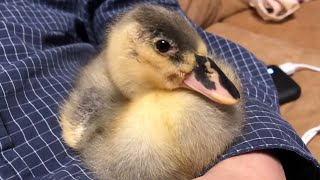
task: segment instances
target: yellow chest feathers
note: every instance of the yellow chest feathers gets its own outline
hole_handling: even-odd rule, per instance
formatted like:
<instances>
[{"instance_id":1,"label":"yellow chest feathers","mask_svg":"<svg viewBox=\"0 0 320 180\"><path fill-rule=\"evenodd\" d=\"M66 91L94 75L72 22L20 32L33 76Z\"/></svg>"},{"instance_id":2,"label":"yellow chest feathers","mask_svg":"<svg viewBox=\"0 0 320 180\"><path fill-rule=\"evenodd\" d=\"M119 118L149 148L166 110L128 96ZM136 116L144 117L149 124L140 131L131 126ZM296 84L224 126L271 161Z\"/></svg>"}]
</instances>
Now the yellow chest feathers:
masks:
<instances>
[{"instance_id":1,"label":"yellow chest feathers","mask_svg":"<svg viewBox=\"0 0 320 180\"><path fill-rule=\"evenodd\" d=\"M138 98L129 104L126 109L119 117L115 123L116 126L124 136L129 137L126 135L130 134L133 139L137 140L137 139L161 146L168 143L178 143L176 141L182 134L186 133L193 134L193 133L198 134L198 131L209 128L208 123L215 123L214 115L221 117L221 114L214 109L211 101L206 101L204 97L199 97L192 92L181 90L171 92L159 91L150 93ZM218 129L219 125L217 125Z\"/></svg>"}]
</instances>

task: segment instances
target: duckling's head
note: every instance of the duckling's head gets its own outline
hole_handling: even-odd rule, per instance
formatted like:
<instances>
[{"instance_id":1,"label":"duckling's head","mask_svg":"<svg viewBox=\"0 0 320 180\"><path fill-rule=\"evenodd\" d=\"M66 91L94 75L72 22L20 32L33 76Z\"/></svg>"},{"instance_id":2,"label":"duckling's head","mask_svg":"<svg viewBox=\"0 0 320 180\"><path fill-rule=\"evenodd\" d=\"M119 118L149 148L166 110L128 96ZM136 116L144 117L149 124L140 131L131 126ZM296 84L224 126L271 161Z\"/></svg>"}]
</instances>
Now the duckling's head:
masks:
<instances>
[{"instance_id":1,"label":"duckling's head","mask_svg":"<svg viewBox=\"0 0 320 180\"><path fill-rule=\"evenodd\" d=\"M159 6L151 5L139 5L121 16L118 19L110 28L107 41L106 47L103 53L107 64L107 70L112 82L116 85L123 95L130 99L134 98L154 90L166 90L170 91L180 88L187 88L198 92L219 103L226 104L234 104L239 100L240 96L239 91L214 62L208 56L206 46L197 33L185 18L181 16L176 12Z\"/></svg>"}]
</instances>

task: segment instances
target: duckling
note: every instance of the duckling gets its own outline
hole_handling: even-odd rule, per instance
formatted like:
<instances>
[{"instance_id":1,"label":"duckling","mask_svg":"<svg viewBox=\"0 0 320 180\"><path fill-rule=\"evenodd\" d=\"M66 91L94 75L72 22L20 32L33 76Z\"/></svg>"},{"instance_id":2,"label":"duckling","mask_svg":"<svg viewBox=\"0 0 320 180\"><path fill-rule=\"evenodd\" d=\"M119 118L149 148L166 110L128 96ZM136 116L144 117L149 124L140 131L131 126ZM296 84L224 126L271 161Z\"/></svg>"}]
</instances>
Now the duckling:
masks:
<instances>
[{"instance_id":1,"label":"duckling","mask_svg":"<svg viewBox=\"0 0 320 180\"><path fill-rule=\"evenodd\" d=\"M241 132L244 121L244 112L242 92L239 79L232 68L218 58L209 55L205 44L186 19L174 11L157 5L139 5L119 17L108 30L106 44L99 54L82 70L70 96L61 106L60 119L62 130L62 136L66 144L81 154L85 165L94 172L96 178L124 180L129 179L191 179L197 177L202 170L221 155Z\"/></svg>"}]
</instances>

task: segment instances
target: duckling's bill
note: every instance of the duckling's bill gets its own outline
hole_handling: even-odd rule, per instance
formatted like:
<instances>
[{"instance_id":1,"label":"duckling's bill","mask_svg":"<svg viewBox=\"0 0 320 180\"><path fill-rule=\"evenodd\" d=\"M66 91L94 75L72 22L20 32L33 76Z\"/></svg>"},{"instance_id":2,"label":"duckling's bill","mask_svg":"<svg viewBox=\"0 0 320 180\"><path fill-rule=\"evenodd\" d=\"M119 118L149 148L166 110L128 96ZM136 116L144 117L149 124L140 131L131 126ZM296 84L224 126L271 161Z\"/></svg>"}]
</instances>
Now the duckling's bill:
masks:
<instances>
[{"instance_id":1,"label":"duckling's bill","mask_svg":"<svg viewBox=\"0 0 320 180\"><path fill-rule=\"evenodd\" d=\"M227 77L219 67L210 58L196 55L196 60L197 64L193 71L185 78L184 83L188 88L198 92L206 96L210 99L218 103L223 104L230 105L238 103L240 98L240 94L238 90L235 86Z\"/></svg>"}]
</instances>

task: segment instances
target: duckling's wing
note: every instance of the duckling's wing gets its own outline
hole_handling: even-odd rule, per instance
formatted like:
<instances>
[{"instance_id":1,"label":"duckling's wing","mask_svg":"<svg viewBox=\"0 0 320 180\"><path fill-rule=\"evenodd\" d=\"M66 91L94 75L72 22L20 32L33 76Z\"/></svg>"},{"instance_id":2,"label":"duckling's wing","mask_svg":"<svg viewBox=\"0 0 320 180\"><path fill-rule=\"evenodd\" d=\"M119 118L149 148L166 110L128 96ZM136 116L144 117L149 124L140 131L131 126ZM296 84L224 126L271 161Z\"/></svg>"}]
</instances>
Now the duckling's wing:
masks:
<instances>
[{"instance_id":1,"label":"duckling's wing","mask_svg":"<svg viewBox=\"0 0 320 180\"><path fill-rule=\"evenodd\" d=\"M60 121L62 129L62 134L65 141L70 147L77 149L81 148L87 141L88 137L95 133L100 126L107 121L111 121L119 106L115 103L121 103L121 96L117 92L108 78L104 71L104 67L103 62L100 57L96 57L80 74L80 77L76 84L74 89L70 95L68 100L62 105L60 113Z\"/></svg>"}]
</instances>

